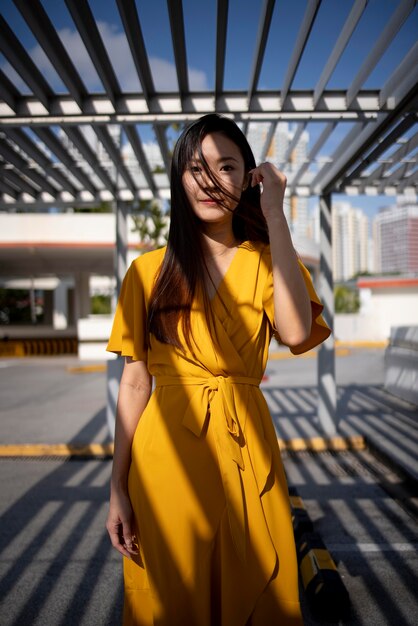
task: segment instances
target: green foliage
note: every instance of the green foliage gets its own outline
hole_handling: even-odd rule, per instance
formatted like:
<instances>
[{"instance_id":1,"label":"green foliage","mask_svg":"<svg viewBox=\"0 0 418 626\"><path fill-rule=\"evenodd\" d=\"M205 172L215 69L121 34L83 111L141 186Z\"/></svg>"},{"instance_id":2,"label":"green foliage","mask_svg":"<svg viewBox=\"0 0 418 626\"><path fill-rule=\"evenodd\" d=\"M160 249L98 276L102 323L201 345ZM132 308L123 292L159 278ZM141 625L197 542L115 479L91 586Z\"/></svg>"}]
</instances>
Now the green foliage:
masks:
<instances>
[{"instance_id":1,"label":"green foliage","mask_svg":"<svg viewBox=\"0 0 418 626\"><path fill-rule=\"evenodd\" d=\"M97 294L91 297L91 314L111 314L111 297L106 295Z\"/></svg>"},{"instance_id":2,"label":"green foliage","mask_svg":"<svg viewBox=\"0 0 418 626\"><path fill-rule=\"evenodd\" d=\"M155 200L147 201L142 200L140 203L137 213L133 213L132 216L134 223L134 230L139 233L141 241L148 244L154 248L162 247L167 242L168 226L168 217L164 212L159 202Z\"/></svg>"},{"instance_id":3,"label":"green foliage","mask_svg":"<svg viewBox=\"0 0 418 626\"><path fill-rule=\"evenodd\" d=\"M334 288L334 304L336 313L358 313L360 306L360 301L358 291L349 287L343 285L339 285Z\"/></svg>"},{"instance_id":4,"label":"green foliage","mask_svg":"<svg viewBox=\"0 0 418 626\"><path fill-rule=\"evenodd\" d=\"M75 213L111 213L113 209L112 208L112 203L110 202L103 201L98 205L94 207L74 207L74 209L73 209Z\"/></svg>"}]
</instances>

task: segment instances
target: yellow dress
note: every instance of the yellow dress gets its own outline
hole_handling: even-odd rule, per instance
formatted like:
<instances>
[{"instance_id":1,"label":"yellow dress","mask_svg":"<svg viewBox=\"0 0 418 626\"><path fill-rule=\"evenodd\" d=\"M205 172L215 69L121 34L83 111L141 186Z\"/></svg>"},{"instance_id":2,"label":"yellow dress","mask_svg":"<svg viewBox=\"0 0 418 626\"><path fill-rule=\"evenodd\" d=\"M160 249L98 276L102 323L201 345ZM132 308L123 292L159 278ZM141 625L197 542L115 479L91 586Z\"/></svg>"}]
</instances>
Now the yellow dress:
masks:
<instances>
[{"instance_id":1,"label":"yellow dress","mask_svg":"<svg viewBox=\"0 0 418 626\"><path fill-rule=\"evenodd\" d=\"M273 286L269 245L246 242L240 245L211 303L215 327L211 335L205 322L201 296L196 297L192 307L191 323L196 344L194 354L160 343L152 334L148 350L145 335L147 307L154 279L166 250L160 249L139 257L131 264L124 281L108 346L109 351L146 361L156 386L138 424L132 446L132 459L128 482L141 554L133 560L124 558L124 626L257 626L302 624L298 594L298 574L286 480L271 416L259 386L267 362L269 345L273 332ZM309 274L301 264L312 302L313 318L311 337L294 352L302 352L325 340L330 332L321 316L322 307L313 289Z\"/></svg>"}]
</instances>

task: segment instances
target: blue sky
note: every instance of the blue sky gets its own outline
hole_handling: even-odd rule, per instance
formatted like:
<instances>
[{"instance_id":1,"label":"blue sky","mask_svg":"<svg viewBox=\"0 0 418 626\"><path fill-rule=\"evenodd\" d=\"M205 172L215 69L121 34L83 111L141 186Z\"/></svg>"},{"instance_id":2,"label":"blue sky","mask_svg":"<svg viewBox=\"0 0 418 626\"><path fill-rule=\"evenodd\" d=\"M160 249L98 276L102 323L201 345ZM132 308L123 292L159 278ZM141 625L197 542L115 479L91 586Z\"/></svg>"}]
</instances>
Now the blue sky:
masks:
<instances>
[{"instance_id":1,"label":"blue sky","mask_svg":"<svg viewBox=\"0 0 418 626\"><path fill-rule=\"evenodd\" d=\"M183 0L190 88L194 90L212 90L215 81L216 0ZM252 67L262 0L230 0L224 87L231 90L247 90ZM293 84L294 89L313 89L325 64L355 0L323 0ZM297 33L307 5L306 0L278 0L275 5L259 86L263 89L278 89L282 85ZM176 90L177 84L166 0L137 0L137 6L156 87L161 90ZM391 16L400 4L400 0L370 0L349 44L343 54L327 86L332 89L345 88L350 84ZM123 90L140 92L140 86L130 56L116 4L113 0L90 0L90 5L99 27ZM103 93L103 88L90 61L63 0L43 0L43 5L68 49L88 89ZM416 6L364 84L365 88L380 88L418 38L418 6ZM54 89L65 92L65 88L11 0L1 0L1 11ZM389 198L352 198L352 204L366 209L369 214L388 202ZM0 66L24 94L29 90L0 54ZM322 154L330 154L341 139L335 134L323 148ZM311 146L321 130L322 124L309 124Z\"/></svg>"}]
</instances>

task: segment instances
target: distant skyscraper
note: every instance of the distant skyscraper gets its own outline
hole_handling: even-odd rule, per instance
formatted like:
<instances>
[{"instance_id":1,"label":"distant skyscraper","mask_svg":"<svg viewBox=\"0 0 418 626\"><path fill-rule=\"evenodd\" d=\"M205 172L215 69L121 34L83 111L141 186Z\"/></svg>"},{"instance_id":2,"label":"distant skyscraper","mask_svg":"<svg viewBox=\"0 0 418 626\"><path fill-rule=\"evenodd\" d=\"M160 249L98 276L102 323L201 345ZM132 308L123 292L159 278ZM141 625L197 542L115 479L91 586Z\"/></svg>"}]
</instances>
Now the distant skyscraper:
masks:
<instances>
[{"instance_id":1,"label":"distant skyscraper","mask_svg":"<svg viewBox=\"0 0 418 626\"><path fill-rule=\"evenodd\" d=\"M304 131L288 158L289 163L285 164L286 155L292 140L295 134L295 130L289 128L289 124L284 122L278 124L266 153L265 153L270 124L253 122L248 126L247 137L253 151L257 163L264 159L271 162L281 169L286 168L284 174L289 175L297 171L306 159L309 140L309 134ZM285 200L285 213L291 231L293 235L304 238L308 237L308 199L294 196Z\"/></svg>"},{"instance_id":2,"label":"distant skyscraper","mask_svg":"<svg viewBox=\"0 0 418 626\"><path fill-rule=\"evenodd\" d=\"M404 205L393 205L381 209L374 219L373 226L373 231L375 244L376 268L380 273L393 272L399 272L403 273L418 272L418 204L406 204Z\"/></svg>"},{"instance_id":3,"label":"distant skyscraper","mask_svg":"<svg viewBox=\"0 0 418 626\"><path fill-rule=\"evenodd\" d=\"M332 233L333 255L333 268L334 280L338 281L343 280L347 280L361 272L369 271L368 256L369 258L369 238L368 234L369 226L367 217L360 209L352 207L348 202L334 202L332 208Z\"/></svg>"}]
</instances>

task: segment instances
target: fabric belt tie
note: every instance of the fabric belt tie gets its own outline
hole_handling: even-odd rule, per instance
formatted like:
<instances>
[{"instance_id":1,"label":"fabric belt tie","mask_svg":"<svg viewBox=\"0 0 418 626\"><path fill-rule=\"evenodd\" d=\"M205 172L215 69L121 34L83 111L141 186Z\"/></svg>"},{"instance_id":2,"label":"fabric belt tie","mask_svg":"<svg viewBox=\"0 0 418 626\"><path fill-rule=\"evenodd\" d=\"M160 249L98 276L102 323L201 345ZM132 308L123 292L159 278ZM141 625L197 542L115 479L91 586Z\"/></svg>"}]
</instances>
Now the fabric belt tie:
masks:
<instances>
[{"instance_id":1,"label":"fabric belt tie","mask_svg":"<svg viewBox=\"0 0 418 626\"><path fill-rule=\"evenodd\" d=\"M239 470L245 469L241 448L245 445L244 434L238 419L238 412L235 405L236 399L234 387L239 385L259 387L261 379L241 376L186 377L178 376L161 376L156 379L156 388L174 385L197 387L192 394L182 422L195 436L200 437L209 413L214 432L219 465L223 484L230 527L235 548L241 560L245 563L246 541L246 523L244 494ZM247 410L245 400L244 412Z\"/></svg>"}]
</instances>

